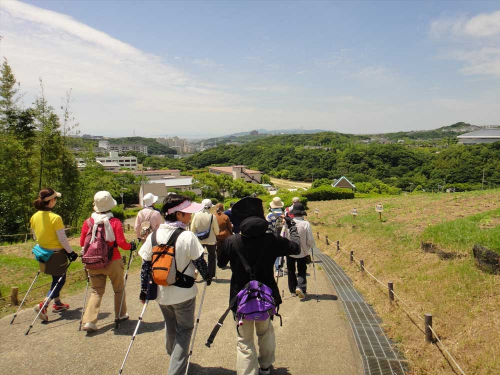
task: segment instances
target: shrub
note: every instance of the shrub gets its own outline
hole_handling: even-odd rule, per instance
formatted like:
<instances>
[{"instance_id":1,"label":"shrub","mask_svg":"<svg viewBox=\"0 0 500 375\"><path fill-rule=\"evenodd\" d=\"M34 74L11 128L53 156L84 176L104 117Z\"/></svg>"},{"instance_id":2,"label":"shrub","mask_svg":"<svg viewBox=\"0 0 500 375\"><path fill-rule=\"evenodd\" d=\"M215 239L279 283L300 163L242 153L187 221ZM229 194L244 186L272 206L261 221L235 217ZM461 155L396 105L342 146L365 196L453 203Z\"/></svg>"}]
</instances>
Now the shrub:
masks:
<instances>
[{"instance_id":1,"label":"shrub","mask_svg":"<svg viewBox=\"0 0 500 375\"><path fill-rule=\"evenodd\" d=\"M351 191L346 189L329 187L327 186L320 186L320 187L309 190L302 194L305 197L310 201L338 200L341 199L353 199L355 194Z\"/></svg>"}]
</instances>

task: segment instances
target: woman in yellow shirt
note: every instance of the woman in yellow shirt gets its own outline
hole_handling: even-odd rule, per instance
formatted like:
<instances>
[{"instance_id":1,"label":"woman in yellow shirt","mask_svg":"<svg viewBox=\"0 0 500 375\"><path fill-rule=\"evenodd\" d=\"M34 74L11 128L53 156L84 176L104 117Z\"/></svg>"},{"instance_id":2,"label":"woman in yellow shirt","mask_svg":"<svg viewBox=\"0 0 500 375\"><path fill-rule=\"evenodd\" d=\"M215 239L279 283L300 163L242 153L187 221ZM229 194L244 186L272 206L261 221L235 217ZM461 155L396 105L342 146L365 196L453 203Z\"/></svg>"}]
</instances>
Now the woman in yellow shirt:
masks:
<instances>
[{"instance_id":1,"label":"woman in yellow shirt","mask_svg":"<svg viewBox=\"0 0 500 375\"><path fill-rule=\"evenodd\" d=\"M66 277L64 276L58 284L57 282L64 273L67 267L67 257L72 261L77 260L77 255L71 247L66 236L61 216L51 212L61 194L50 188L40 190L38 197L34 202L34 206L38 211L30 218L30 224L34 239L38 242L39 246L45 249L55 251L46 263L40 263L41 270L47 274L52 276L52 284L45 300L35 306L34 310L38 313L43 306L45 301L49 298L51 291L53 290L51 297L55 300L52 306L52 312L60 312L68 309L69 305L61 302L60 297L60 292L65 283ZM41 320L48 321L47 306L38 314ZM50 303L49 299L46 306Z\"/></svg>"}]
</instances>

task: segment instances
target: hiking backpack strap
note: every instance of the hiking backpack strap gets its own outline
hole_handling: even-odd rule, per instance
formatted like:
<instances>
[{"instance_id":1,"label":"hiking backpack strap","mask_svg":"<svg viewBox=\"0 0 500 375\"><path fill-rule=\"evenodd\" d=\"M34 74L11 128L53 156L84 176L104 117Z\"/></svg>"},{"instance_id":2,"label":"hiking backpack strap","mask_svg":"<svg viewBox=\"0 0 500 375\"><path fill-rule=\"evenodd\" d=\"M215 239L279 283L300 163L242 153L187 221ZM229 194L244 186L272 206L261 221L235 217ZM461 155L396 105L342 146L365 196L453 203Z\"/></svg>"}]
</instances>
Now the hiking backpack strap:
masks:
<instances>
[{"instance_id":1,"label":"hiking backpack strap","mask_svg":"<svg viewBox=\"0 0 500 375\"><path fill-rule=\"evenodd\" d=\"M228 314L231 310L231 306L229 306L225 312L223 314L217 323L214 327L205 345L210 348L219 330L222 326L224 321Z\"/></svg>"}]
</instances>

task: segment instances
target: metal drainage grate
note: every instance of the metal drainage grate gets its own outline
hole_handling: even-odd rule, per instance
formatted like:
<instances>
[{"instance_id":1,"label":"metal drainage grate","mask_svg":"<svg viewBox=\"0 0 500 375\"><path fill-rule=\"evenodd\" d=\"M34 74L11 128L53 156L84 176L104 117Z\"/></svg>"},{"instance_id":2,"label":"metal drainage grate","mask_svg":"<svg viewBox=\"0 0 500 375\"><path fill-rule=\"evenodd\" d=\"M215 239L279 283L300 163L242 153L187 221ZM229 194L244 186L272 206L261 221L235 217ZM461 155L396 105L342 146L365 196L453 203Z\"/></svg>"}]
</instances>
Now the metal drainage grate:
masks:
<instances>
[{"instance_id":1,"label":"metal drainage grate","mask_svg":"<svg viewBox=\"0 0 500 375\"><path fill-rule=\"evenodd\" d=\"M385 335L380 325L382 321L375 312L370 305L365 302L363 297L354 287L352 281L338 265L329 257L316 250L316 256L322 264L327 276L334 286L342 303L355 337L356 344L357 344L361 354L365 374L370 375L390 375L388 374L405 375L407 368L407 362L394 347L394 345Z\"/></svg>"}]
</instances>

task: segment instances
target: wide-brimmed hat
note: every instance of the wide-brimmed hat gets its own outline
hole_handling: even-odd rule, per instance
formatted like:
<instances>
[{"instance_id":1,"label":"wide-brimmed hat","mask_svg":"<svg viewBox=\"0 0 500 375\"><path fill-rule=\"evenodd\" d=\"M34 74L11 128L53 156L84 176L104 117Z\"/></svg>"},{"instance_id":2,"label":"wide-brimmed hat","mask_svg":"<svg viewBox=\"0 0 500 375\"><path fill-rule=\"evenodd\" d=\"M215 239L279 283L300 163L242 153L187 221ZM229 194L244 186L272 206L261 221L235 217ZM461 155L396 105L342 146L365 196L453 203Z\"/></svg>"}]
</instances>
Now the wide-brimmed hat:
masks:
<instances>
[{"instance_id":1,"label":"wide-brimmed hat","mask_svg":"<svg viewBox=\"0 0 500 375\"><path fill-rule=\"evenodd\" d=\"M280 197L274 197L272 201L270 203L270 207L273 208L282 208L284 205Z\"/></svg>"},{"instance_id":2,"label":"wide-brimmed hat","mask_svg":"<svg viewBox=\"0 0 500 375\"><path fill-rule=\"evenodd\" d=\"M109 211L118 204L117 203L108 191L100 191L95 194L94 199L94 211L99 212L105 212Z\"/></svg>"},{"instance_id":3,"label":"wide-brimmed hat","mask_svg":"<svg viewBox=\"0 0 500 375\"><path fill-rule=\"evenodd\" d=\"M299 203L295 203L290 211L290 214L294 216L307 216L307 213L303 204Z\"/></svg>"},{"instance_id":4,"label":"wide-brimmed hat","mask_svg":"<svg viewBox=\"0 0 500 375\"><path fill-rule=\"evenodd\" d=\"M147 193L143 198L143 206L145 207L149 207L156 203L158 199L158 196L156 196L151 193Z\"/></svg>"},{"instance_id":5,"label":"wide-brimmed hat","mask_svg":"<svg viewBox=\"0 0 500 375\"><path fill-rule=\"evenodd\" d=\"M211 208L213 205L212 201L210 201L212 200L207 198L207 199L202 200L201 204L206 208Z\"/></svg>"},{"instance_id":6,"label":"wide-brimmed hat","mask_svg":"<svg viewBox=\"0 0 500 375\"><path fill-rule=\"evenodd\" d=\"M184 200L183 202L178 205L167 210L166 215L169 215L176 212L193 213L195 213L201 211L204 207L204 205L198 203L192 202L188 200Z\"/></svg>"},{"instance_id":7,"label":"wide-brimmed hat","mask_svg":"<svg viewBox=\"0 0 500 375\"><path fill-rule=\"evenodd\" d=\"M300 202L300 198L298 197L293 197L292 199L292 203L298 203Z\"/></svg>"}]
</instances>

